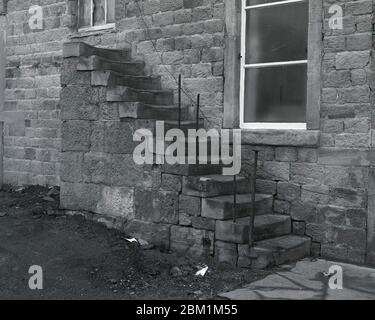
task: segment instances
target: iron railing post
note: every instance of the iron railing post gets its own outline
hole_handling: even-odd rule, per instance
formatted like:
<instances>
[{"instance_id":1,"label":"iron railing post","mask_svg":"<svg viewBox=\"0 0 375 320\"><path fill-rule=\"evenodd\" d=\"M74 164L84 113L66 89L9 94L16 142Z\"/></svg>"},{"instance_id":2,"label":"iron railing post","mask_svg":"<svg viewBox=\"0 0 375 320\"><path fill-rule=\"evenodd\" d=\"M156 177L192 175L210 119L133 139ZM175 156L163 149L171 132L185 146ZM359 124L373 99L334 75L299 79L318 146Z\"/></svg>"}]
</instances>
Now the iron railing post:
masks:
<instances>
[{"instance_id":1,"label":"iron railing post","mask_svg":"<svg viewBox=\"0 0 375 320\"><path fill-rule=\"evenodd\" d=\"M197 97L196 115L196 129L198 132L199 128L199 122L200 106L200 94L198 94Z\"/></svg>"},{"instance_id":2,"label":"iron railing post","mask_svg":"<svg viewBox=\"0 0 375 320\"><path fill-rule=\"evenodd\" d=\"M182 109L181 111L182 105L182 93L181 95L182 87L182 77L180 73L178 81L178 128L181 129L181 121Z\"/></svg>"},{"instance_id":3,"label":"iron railing post","mask_svg":"<svg viewBox=\"0 0 375 320\"><path fill-rule=\"evenodd\" d=\"M256 210L255 208L256 198L256 177L257 171L258 159L259 151L255 150L254 153L254 162L252 175L251 179L251 187L252 197L251 210L250 223L249 248L252 248L254 244L254 226Z\"/></svg>"},{"instance_id":4,"label":"iron railing post","mask_svg":"<svg viewBox=\"0 0 375 320\"><path fill-rule=\"evenodd\" d=\"M234 192L233 197L233 221L235 224L237 217L237 178L235 174L233 177L233 188Z\"/></svg>"}]
</instances>

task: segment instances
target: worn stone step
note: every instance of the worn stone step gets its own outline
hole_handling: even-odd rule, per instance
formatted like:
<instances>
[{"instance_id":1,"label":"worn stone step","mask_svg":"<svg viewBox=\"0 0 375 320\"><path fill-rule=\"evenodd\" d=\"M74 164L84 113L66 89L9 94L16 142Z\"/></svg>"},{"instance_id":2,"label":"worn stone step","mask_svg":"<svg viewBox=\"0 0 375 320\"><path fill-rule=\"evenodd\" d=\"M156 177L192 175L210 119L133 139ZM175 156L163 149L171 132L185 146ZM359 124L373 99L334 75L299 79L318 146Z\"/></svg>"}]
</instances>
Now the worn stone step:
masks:
<instances>
[{"instance_id":1,"label":"worn stone step","mask_svg":"<svg viewBox=\"0 0 375 320\"><path fill-rule=\"evenodd\" d=\"M284 264L289 262L296 261L305 257L309 256L311 252L311 239L306 237L293 235L288 235L280 237L274 238L261 241L255 243L255 252L257 253L258 257L252 261L251 266L254 268L263 269Z\"/></svg>"},{"instance_id":2,"label":"worn stone step","mask_svg":"<svg viewBox=\"0 0 375 320\"><path fill-rule=\"evenodd\" d=\"M173 105L174 101L173 91L169 90L143 90L122 86L116 86L112 88L108 88L107 93L107 102L141 102L145 104L158 105Z\"/></svg>"},{"instance_id":3,"label":"worn stone step","mask_svg":"<svg viewBox=\"0 0 375 320\"><path fill-rule=\"evenodd\" d=\"M254 223L254 241L258 241L287 235L291 233L291 219L287 216L266 214L268 215L263 215L255 216ZM235 222L231 220L221 221L223 220L217 220L215 234L217 240L231 243L244 244L248 244L250 239L250 217L237 219Z\"/></svg>"},{"instance_id":4,"label":"worn stone step","mask_svg":"<svg viewBox=\"0 0 375 320\"><path fill-rule=\"evenodd\" d=\"M234 182L233 176L213 175L207 175L209 176L191 177L183 177L183 194L194 196L198 196L203 198L212 197L223 195L230 195L234 193ZM248 180L244 177L237 176L237 194L243 194L251 192L250 184Z\"/></svg>"},{"instance_id":5,"label":"worn stone step","mask_svg":"<svg viewBox=\"0 0 375 320\"><path fill-rule=\"evenodd\" d=\"M79 57L79 59L77 67L77 71L114 71L123 75L144 76L144 63L135 61L130 62L126 62L114 61L105 59L98 56L92 56L88 57Z\"/></svg>"},{"instance_id":6,"label":"worn stone step","mask_svg":"<svg viewBox=\"0 0 375 320\"><path fill-rule=\"evenodd\" d=\"M290 216L282 215L270 214L268 215L260 215L255 217L254 226L254 240L259 241L268 239L282 236L290 234L292 230L292 225Z\"/></svg>"},{"instance_id":7,"label":"worn stone step","mask_svg":"<svg viewBox=\"0 0 375 320\"><path fill-rule=\"evenodd\" d=\"M228 220L233 218L233 207L234 199L233 195L228 195L224 196L220 196L211 198L202 198L202 216L208 218L219 220ZM272 212L273 199L273 195L260 194L256 194L255 211L256 215L268 214ZM241 194L237 196L237 204L236 217L238 218L250 216L251 212L251 194Z\"/></svg>"},{"instance_id":8,"label":"worn stone step","mask_svg":"<svg viewBox=\"0 0 375 320\"><path fill-rule=\"evenodd\" d=\"M161 81L159 76L145 76L125 75L112 71L91 71L91 84L94 86L105 86L109 87L120 86L124 86L137 89L150 90L161 90Z\"/></svg>"},{"instance_id":9,"label":"worn stone step","mask_svg":"<svg viewBox=\"0 0 375 320\"><path fill-rule=\"evenodd\" d=\"M131 58L131 49L113 49L101 48L95 47L83 42L67 42L69 43L64 43L63 48L63 58L77 57L81 57L98 56L104 58L108 60L119 61L129 61Z\"/></svg>"},{"instance_id":10,"label":"worn stone step","mask_svg":"<svg viewBox=\"0 0 375 320\"><path fill-rule=\"evenodd\" d=\"M120 102L119 105L119 111L120 119L126 118L141 119L153 119L162 121L163 120L178 120L178 108L173 105L157 105L147 104L140 102ZM181 116L186 119L188 116L188 109L184 107L181 111Z\"/></svg>"}]
</instances>

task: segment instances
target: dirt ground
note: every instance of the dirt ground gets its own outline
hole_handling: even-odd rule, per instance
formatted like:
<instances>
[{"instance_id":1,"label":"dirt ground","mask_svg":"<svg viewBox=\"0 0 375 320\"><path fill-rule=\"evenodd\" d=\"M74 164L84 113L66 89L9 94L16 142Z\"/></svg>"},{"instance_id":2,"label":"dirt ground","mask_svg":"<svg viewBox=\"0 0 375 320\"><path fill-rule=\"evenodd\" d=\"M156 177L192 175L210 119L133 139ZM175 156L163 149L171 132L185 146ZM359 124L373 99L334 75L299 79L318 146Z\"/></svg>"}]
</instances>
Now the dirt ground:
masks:
<instances>
[{"instance_id":1,"label":"dirt ground","mask_svg":"<svg viewBox=\"0 0 375 320\"><path fill-rule=\"evenodd\" d=\"M221 292L235 289L246 283L265 277L269 272L244 270L215 265L212 261L193 260L170 253L162 253L156 250L141 250L138 244L127 242L126 235L113 230L109 230L103 226L80 218L54 214L59 205L58 200L58 190L33 187L15 190L9 189L0 192L0 299L213 299ZM43 269L44 289L35 291L29 289L28 282L31 276L28 272L31 265L40 265ZM205 277L194 276L199 263L209 265L209 270Z\"/></svg>"}]
</instances>

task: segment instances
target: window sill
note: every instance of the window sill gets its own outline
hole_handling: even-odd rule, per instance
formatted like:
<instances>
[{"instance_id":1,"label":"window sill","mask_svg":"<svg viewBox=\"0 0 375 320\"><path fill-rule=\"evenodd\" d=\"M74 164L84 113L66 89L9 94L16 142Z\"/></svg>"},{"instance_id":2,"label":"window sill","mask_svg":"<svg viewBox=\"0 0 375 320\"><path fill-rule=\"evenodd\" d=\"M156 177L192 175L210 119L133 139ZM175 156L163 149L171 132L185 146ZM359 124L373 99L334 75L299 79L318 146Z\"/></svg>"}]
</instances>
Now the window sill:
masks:
<instances>
[{"instance_id":1,"label":"window sill","mask_svg":"<svg viewBox=\"0 0 375 320\"><path fill-rule=\"evenodd\" d=\"M109 24L101 26L90 27L86 28L82 28L78 29L76 33L71 36L70 38L77 38L91 36L105 33L110 32L115 32L116 30L116 24L114 23L110 23L112 24Z\"/></svg>"},{"instance_id":2,"label":"window sill","mask_svg":"<svg viewBox=\"0 0 375 320\"><path fill-rule=\"evenodd\" d=\"M242 144L251 145L283 146L306 147L315 147L319 145L320 130L279 130L265 129L255 130L245 129L241 129L242 135Z\"/></svg>"}]
</instances>

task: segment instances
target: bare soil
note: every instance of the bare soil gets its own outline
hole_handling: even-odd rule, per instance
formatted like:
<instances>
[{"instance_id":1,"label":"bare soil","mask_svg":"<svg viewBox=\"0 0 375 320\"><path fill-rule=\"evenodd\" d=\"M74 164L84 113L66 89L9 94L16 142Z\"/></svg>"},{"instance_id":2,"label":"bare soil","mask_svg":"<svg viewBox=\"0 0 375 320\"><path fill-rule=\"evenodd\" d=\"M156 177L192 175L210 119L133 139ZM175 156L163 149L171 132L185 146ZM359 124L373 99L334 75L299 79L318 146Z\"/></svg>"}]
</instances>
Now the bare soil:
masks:
<instances>
[{"instance_id":1,"label":"bare soil","mask_svg":"<svg viewBox=\"0 0 375 320\"><path fill-rule=\"evenodd\" d=\"M138 244L128 242L124 234L78 217L70 217L55 213L59 206L59 197L58 190L38 187L32 187L25 189L13 190L9 188L0 192L0 299L164 299L214 299L220 292L232 290L252 281L266 276L271 272L236 269L228 266L217 265L213 262L202 259L196 260L170 253L163 253L157 250L142 250ZM29 289L28 282L31 276L28 272L31 265L40 265L43 269L44 289L35 291ZM209 265L209 270L205 277L195 276L199 264Z\"/></svg>"}]
</instances>

